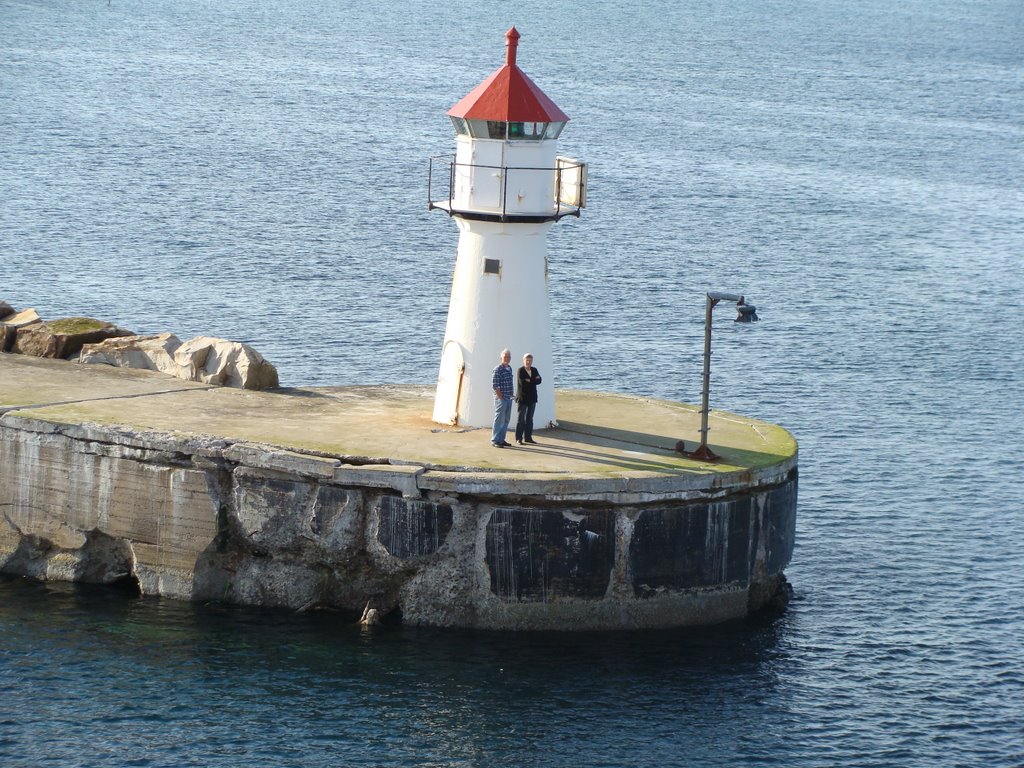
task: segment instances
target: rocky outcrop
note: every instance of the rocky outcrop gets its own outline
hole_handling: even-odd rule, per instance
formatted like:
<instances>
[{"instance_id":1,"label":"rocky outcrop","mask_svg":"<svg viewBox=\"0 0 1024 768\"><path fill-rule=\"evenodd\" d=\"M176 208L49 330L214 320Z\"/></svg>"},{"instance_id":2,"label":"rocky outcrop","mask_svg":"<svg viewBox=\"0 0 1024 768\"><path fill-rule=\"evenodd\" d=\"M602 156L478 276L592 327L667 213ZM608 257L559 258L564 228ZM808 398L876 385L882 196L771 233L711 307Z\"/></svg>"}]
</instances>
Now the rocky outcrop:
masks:
<instances>
[{"instance_id":1,"label":"rocky outcrop","mask_svg":"<svg viewBox=\"0 0 1024 768\"><path fill-rule=\"evenodd\" d=\"M35 309L27 309L19 312L15 311L8 312L6 317L0 320L0 351L5 352L10 351L14 345L19 330L42 322ZM0 303L0 316L5 310L13 310L11 306L5 303Z\"/></svg>"},{"instance_id":2,"label":"rocky outcrop","mask_svg":"<svg viewBox=\"0 0 1024 768\"><path fill-rule=\"evenodd\" d=\"M78 354L84 345L99 342L106 339L133 335L131 331L124 330L111 323L87 317L73 317L50 321L27 324L18 328L12 349L13 352L37 357L56 358L67 358Z\"/></svg>"},{"instance_id":3,"label":"rocky outcrop","mask_svg":"<svg viewBox=\"0 0 1024 768\"><path fill-rule=\"evenodd\" d=\"M182 344L175 352L175 359L178 364L192 372L191 379L205 383L253 389L275 388L279 385L277 369L251 347L245 344L209 337L196 337Z\"/></svg>"},{"instance_id":4,"label":"rocky outcrop","mask_svg":"<svg viewBox=\"0 0 1024 768\"><path fill-rule=\"evenodd\" d=\"M219 385L258 390L277 387L279 383L277 369L249 345L210 337L197 337L183 343L173 334L165 333L157 335L123 337L88 345L82 349L79 362L108 364L113 366L154 370L186 380Z\"/></svg>"},{"instance_id":5,"label":"rocky outcrop","mask_svg":"<svg viewBox=\"0 0 1024 768\"><path fill-rule=\"evenodd\" d=\"M179 376L179 366L174 357L174 353L181 345L180 339L170 332L156 335L136 335L109 339L100 343L85 345L81 351L78 362L110 365L116 367L155 370L173 376Z\"/></svg>"},{"instance_id":6,"label":"rocky outcrop","mask_svg":"<svg viewBox=\"0 0 1024 768\"><path fill-rule=\"evenodd\" d=\"M99 363L120 367L152 370L190 381L257 390L279 387L279 379L277 369L249 345L201 335L184 343L172 333L137 335L108 322L86 317L77 317L43 321L34 308L18 311L6 301L0 301L0 351L46 358L74 359L82 363Z\"/></svg>"}]
</instances>

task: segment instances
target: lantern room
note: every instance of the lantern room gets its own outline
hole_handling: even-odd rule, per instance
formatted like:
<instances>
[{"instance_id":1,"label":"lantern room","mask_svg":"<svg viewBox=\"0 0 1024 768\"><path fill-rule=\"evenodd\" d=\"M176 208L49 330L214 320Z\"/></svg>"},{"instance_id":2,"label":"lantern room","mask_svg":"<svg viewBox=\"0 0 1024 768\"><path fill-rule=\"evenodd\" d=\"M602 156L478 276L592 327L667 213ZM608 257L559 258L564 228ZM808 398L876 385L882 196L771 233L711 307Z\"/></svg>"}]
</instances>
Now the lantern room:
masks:
<instances>
[{"instance_id":1,"label":"lantern room","mask_svg":"<svg viewBox=\"0 0 1024 768\"><path fill-rule=\"evenodd\" d=\"M565 125L565 121L550 122L536 121L524 122L516 121L512 122L492 120L468 119L451 115L451 119L458 136L486 139L529 141L538 141L546 139L557 139Z\"/></svg>"}]
</instances>

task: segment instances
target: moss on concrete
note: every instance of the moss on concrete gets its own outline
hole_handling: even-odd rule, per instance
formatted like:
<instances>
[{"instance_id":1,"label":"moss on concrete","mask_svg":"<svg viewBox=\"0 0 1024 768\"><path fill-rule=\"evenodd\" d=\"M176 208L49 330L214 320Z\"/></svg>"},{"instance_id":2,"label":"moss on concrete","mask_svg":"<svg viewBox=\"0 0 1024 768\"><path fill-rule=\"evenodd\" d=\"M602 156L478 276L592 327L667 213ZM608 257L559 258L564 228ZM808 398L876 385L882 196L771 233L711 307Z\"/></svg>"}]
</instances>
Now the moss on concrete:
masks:
<instances>
[{"instance_id":1,"label":"moss on concrete","mask_svg":"<svg viewBox=\"0 0 1024 768\"><path fill-rule=\"evenodd\" d=\"M444 468L595 477L710 475L760 470L791 460L797 453L796 440L782 427L731 413L712 411L708 443L723 459L715 463L698 462L673 450L680 439L692 450L697 445L700 416L696 406L650 398L608 393L562 390L555 393L561 427L537 431L538 446L495 449L490 445L488 429L448 431L431 422L432 388L423 385L316 389L255 392L185 382L148 371L91 366L0 354L0 407L35 406L15 413L56 423L119 426L135 431L212 438L234 442L250 442L323 455Z\"/></svg>"}]
</instances>

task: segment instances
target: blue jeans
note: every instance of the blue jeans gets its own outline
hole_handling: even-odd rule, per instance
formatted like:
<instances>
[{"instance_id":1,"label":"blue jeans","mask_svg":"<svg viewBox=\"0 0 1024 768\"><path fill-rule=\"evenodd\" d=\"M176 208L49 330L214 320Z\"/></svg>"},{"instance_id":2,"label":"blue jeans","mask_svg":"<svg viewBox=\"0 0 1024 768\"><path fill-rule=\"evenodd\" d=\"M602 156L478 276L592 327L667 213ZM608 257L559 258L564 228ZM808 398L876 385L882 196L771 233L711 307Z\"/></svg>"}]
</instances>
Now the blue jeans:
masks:
<instances>
[{"instance_id":1,"label":"blue jeans","mask_svg":"<svg viewBox=\"0 0 1024 768\"><path fill-rule=\"evenodd\" d=\"M495 399L495 411L492 435L492 443L500 444L504 443L511 415L511 406L512 402L510 398Z\"/></svg>"},{"instance_id":2,"label":"blue jeans","mask_svg":"<svg viewBox=\"0 0 1024 768\"><path fill-rule=\"evenodd\" d=\"M532 440L533 424L533 418L536 407L536 403L526 403L520 402L518 405L518 414L516 430L516 441L528 440Z\"/></svg>"}]
</instances>

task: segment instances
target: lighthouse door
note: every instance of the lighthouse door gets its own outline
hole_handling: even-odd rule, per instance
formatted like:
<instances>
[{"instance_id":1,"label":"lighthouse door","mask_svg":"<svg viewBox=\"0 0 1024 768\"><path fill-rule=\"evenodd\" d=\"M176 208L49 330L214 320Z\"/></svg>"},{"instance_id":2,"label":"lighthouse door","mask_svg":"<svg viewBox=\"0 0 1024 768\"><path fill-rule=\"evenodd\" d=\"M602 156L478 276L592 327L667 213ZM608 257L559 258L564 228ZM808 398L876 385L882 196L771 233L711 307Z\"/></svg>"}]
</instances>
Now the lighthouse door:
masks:
<instances>
[{"instance_id":1,"label":"lighthouse door","mask_svg":"<svg viewBox=\"0 0 1024 768\"><path fill-rule=\"evenodd\" d=\"M504 184L503 151L505 142L494 140L474 140L473 145L471 175L471 207L496 210L500 210L502 205L502 192Z\"/></svg>"}]
</instances>

